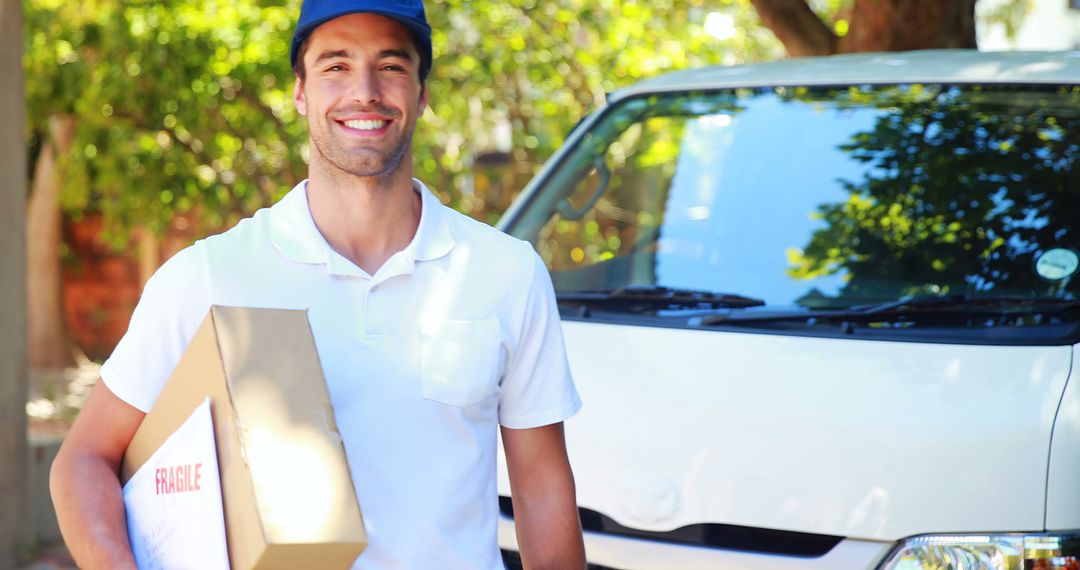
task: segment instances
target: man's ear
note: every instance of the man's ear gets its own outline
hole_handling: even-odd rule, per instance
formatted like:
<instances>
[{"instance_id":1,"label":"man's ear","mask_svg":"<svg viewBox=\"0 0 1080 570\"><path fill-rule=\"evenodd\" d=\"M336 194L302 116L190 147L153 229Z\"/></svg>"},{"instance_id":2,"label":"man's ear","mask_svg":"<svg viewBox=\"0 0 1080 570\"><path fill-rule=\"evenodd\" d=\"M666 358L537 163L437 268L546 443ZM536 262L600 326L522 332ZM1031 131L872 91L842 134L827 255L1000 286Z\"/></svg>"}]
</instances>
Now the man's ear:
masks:
<instances>
[{"instance_id":1,"label":"man's ear","mask_svg":"<svg viewBox=\"0 0 1080 570\"><path fill-rule=\"evenodd\" d=\"M429 102L429 93L425 83L421 83L421 91L419 103L420 114L422 115Z\"/></svg>"},{"instance_id":2,"label":"man's ear","mask_svg":"<svg viewBox=\"0 0 1080 570\"><path fill-rule=\"evenodd\" d=\"M302 116L306 116L307 113L306 98L304 91L304 80L297 76L295 80L293 94L294 105L298 113Z\"/></svg>"}]
</instances>

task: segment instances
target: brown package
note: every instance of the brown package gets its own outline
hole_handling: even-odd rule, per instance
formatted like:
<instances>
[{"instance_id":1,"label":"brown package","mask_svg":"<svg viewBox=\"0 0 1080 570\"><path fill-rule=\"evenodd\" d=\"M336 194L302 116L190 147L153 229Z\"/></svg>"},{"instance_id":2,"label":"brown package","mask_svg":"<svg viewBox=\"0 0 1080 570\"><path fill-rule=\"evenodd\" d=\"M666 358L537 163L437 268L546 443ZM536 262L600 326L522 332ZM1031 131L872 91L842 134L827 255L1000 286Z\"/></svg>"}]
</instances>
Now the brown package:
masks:
<instances>
[{"instance_id":1,"label":"brown package","mask_svg":"<svg viewBox=\"0 0 1080 570\"><path fill-rule=\"evenodd\" d=\"M206 397L210 397L220 475L230 565L233 570L303 568L348 569L367 544L361 513L306 313L302 311L213 306L130 444L122 463L122 479L125 483Z\"/></svg>"}]
</instances>

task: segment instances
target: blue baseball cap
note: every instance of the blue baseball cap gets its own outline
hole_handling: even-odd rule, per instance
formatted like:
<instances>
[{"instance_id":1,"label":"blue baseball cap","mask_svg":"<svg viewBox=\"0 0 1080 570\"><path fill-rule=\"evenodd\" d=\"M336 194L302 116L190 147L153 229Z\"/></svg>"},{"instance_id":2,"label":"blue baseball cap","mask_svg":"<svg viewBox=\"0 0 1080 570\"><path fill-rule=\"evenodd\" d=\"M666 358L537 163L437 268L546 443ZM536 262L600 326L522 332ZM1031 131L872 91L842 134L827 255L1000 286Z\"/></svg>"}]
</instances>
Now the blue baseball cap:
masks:
<instances>
[{"instance_id":1,"label":"blue baseball cap","mask_svg":"<svg viewBox=\"0 0 1080 570\"><path fill-rule=\"evenodd\" d=\"M370 13L393 19L409 30L414 37L420 58L420 79L424 80L431 68L433 57L431 39L431 29L427 21L422 0L304 0L290 49L290 62L295 68L299 50L303 42L319 25L344 15L355 13Z\"/></svg>"}]
</instances>

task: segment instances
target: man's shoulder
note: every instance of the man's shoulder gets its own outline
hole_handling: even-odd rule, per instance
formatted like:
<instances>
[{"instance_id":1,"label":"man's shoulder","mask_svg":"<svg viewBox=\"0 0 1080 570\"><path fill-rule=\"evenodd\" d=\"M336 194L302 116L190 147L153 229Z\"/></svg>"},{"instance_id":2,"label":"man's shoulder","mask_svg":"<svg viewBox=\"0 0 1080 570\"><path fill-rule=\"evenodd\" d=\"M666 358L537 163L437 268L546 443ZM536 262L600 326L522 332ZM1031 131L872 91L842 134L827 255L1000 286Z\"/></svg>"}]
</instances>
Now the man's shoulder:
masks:
<instances>
[{"instance_id":1,"label":"man's shoulder","mask_svg":"<svg viewBox=\"0 0 1080 570\"><path fill-rule=\"evenodd\" d=\"M258 256L258 252L270 243L266 217L268 209L261 209L252 216L241 220L231 228L221 233L207 236L180 250L159 267L152 278L161 284L173 287L187 287L206 286L210 276L219 273L218 268L232 266L243 259L251 259Z\"/></svg>"},{"instance_id":2,"label":"man's shoulder","mask_svg":"<svg viewBox=\"0 0 1080 570\"><path fill-rule=\"evenodd\" d=\"M485 223L444 205L444 211L450 225L452 234L456 243L464 244L472 248L478 248L484 254L504 259L509 258L519 258L530 263L534 251L532 245L528 242L509 235Z\"/></svg>"},{"instance_id":3,"label":"man's shoulder","mask_svg":"<svg viewBox=\"0 0 1080 570\"><path fill-rule=\"evenodd\" d=\"M262 208L249 217L242 219L232 227L223 232L208 236L195 243L210 252L219 253L237 250L251 252L253 247L266 243L270 243L270 224L271 208Z\"/></svg>"}]
</instances>

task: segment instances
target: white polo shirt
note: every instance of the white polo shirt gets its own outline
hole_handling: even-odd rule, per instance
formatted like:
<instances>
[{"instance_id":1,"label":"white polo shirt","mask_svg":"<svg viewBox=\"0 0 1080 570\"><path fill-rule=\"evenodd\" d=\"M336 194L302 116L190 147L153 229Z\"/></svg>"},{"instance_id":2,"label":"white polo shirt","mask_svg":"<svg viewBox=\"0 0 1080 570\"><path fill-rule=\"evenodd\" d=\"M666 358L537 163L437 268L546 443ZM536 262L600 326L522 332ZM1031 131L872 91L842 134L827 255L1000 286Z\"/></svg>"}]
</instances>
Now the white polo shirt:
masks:
<instances>
[{"instance_id":1,"label":"white polo shirt","mask_svg":"<svg viewBox=\"0 0 1080 570\"><path fill-rule=\"evenodd\" d=\"M497 546L496 427L529 428L559 422L573 415L581 405L568 369L553 289L546 269L530 245L443 206L419 181L413 182L422 199L421 221L413 241L371 276L331 249L316 227L308 209L305 180L270 209L262 209L226 233L201 240L168 260L148 282L126 333L100 372L111 392L140 410L149 410L211 304L307 310L371 543L353 567L357 569L503 569Z\"/></svg>"}]
</instances>

